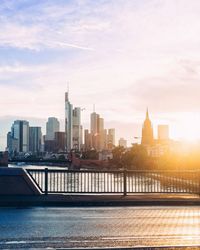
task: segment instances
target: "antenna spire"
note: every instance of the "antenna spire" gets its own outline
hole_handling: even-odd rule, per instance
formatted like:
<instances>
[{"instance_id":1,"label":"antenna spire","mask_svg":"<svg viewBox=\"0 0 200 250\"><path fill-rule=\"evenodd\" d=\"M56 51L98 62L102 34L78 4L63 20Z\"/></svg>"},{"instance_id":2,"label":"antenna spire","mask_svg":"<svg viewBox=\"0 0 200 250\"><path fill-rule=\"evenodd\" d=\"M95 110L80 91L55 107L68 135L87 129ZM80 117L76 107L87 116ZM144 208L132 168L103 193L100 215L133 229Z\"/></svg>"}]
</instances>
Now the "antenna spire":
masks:
<instances>
[{"instance_id":1,"label":"antenna spire","mask_svg":"<svg viewBox=\"0 0 200 250\"><path fill-rule=\"evenodd\" d=\"M95 104L93 104L93 113L95 113Z\"/></svg>"},{"instance_id":2,"label":"antenna spire","mask_svg":"<svg viewBox=\"0 0 200 250\"><path fill-rule=\"evenodd\" d=\"M67 91L69 94L69 82L67 82Z\"/></svg>"},{"instance_id":3,"label":"antenna spire","mask_svg":"<svg viewBox=\"0 0 200 250\"><path fill-rule=\"evenodd\" d=\"M146 115L146 119L149 119L149 113L148 108L147 106Z\"/></svg>"}]
</instances>

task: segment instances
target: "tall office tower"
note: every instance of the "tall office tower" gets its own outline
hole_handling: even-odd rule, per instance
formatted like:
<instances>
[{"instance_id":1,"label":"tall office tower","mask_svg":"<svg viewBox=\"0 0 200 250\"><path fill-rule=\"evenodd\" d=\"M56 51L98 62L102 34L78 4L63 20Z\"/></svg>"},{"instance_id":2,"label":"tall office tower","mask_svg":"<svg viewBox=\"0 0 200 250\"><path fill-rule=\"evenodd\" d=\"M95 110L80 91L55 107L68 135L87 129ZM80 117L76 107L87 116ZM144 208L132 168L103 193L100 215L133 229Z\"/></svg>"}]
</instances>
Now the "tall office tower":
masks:
<instances>
[{"instance_id":1,"label":"tall office tower","mask_svg":"<svg viewBox=\"0 0 200 250\"><path fill-rule=\"evenodd\" d=\"M24 153L29 151L29 122L27 121L19 120L15 120L13 124L11 130L11 137L16 141L17 139L17 152L24 152Z\"/></svg>"},{"instance_id":2,"label":"tall office tower","mask_svg":"<svg viewBox=\"0 0 200 250\"><path fill-rule=\"evenodd\" d=\"M83 147L83 126L81 125L80 131L81 135L80 140L81 150Z\"/></svg>"},{"instance_id":3,"label":"tall office tower","mask_svg":"<svg viewBox=\"0 0 200 250\"><path fill-rule=\"evenodd\" d=\"M55 132L55 152L64 152L65 150L65 143L66 141L65 136L65 132Z\"/></svg>"},{"instance_id":4,"label":"tall office tower","mask_svg":"<svg viewBox=\"0 0 200 250\"><path fill-rule=\"evenodd\" d=\"M90 130L92 135L98 134L99 130L99 118L100 118L99 114L98 114L95 112L94 111L91 115L91 121L90 125L91 123L91 128Z\"/></svg>"},{"instance_id":5,"label":"tall office tower","mask_svg":"<svg viewBox=\"0 0 200 250\"><path fill-rule=\"evenodd\" d=\"M60 124L57 118L53 117L49 117L47 122L46 125L46 134L45 139L46 141L50 141L55 139L55 132L59 132L60 128Z\"/></svg>"},{"instance_id":6,"label":"tall office tower","mask_svg":"<svg viewBox=\"0 0 200 250\"><path fill-rule=\"evenodd\" d=\"M125 138L120 138L119 141L119 146L126 148L127 148L127 140L123 139Z\"/></svg>"},{"instance_id":7,"label":"tall office tower","mask_svg":"<svg viewBox=\"0 0 200 250\"><path fill-rule=\"evenodd\" d=\"M66 142L66 150L69 151L72 149L73 145L73 107L71 103L69 101L68 92L66 92L65 95L65 126Z\"/></svg>"},{"instance_id":8,"label":"tall office tower","mask_svg":"<svg viewBox=\"0 0 200 250\"><path fill-rule=\"evenodd\" d=\"M103 134L104 132L104 138L103 136L104 140L104 147L103 147L105 150L108 149L108 138L107 129L104 129Z\"/></svg>"},{"instance_id":9,"label":"tall office tower","mask_svg":"<svg viewBox=\"0 0 200 250\"><path fill-rule=\"evenodd\" d=\"M105 149L104 146L104 140L105 142L104 133L104 119L99 117L99 150L101 150Z\"/></svg>"},{"instance_id":10,"label":"tall office tower","mask_svg":"<svg viewBox=\"0 0 200 250\"><path fill-rule=\"evenodd\" d=\"M81 119L81 108L77 107L76 106L73 110L73 149L77 150L75 151L80 151L82 142L82 136Z\"/></svg>"},{"instance_id":11,"label":"tall office tower","mask_svg":"<svg viewBox=\"0 0 200 250\"><path fill-rule=\"evenodd\" d=\"M29 151L33 153L37 153L37 154L42 151L42 146L41 148L42 142L42 134L41 127L29 127Z\"/></svg>"},{"instance_id":12,"label":"tall office tower","mask_svg":"<svg viewBox=\"0 0 200 250\"><path fill-rule=\"evenodd\" d=\"M97 150L99 150L99 118L100 118L99 114L98 114L95 112L94 111L91 115L91 130L90 128L91 133L92 147L93 148Z\"/></svg>"},{"instance_id":13,"label":"tall office tower","mask_svg":"<svg viewBox=\"0 0 200 250\"><path fill-rule=\"evenodd\" d=\"M111 128L113 129L108 129L108 149L113 149L113 148L115 145L115 129Z\"/></svg>"},{"instance_id":14,"label":"tall office tower","mask_svg":"<svg viewBox=\"0 0 200 250\"><path fill-rule=\"evenodd\" d=\"M12 156L15 152L19 152L19 146L18 139L13 138L12 136L12 132L8 132L7 135L7 150L10 156Z\"/></svg>"},{"instance_id":15,"label":"tall office tower","mask_svg":"<svg viewBox=\"0 0 200 250\"><path fill-rule=\"evenodd\" d=\"M90 134L88 129L87 128L84 132L84 144L85 146L84 147L85 151L89 151L92 147L91 136L91 134Z\"/></svg>"},{"instance_id":16,"label":"tall office tower","mask_svg":"<svg viewBox=\"0 0 200 250\"><path fill-rule=\"evenodd\" d=\"M158 125L158 140L161 141L165 141L169 140L169 126L167 125Z\"/></svg>"},{"instance_id":17,"label":"tall office tower","mask_svg":"<svg viewBox=\"0 0 200 250\"><path fill-rule=\"evenodd\" d=\"M141 144L146 146L150 146L154 144L153 132L153 128L150 120L149 117L148 109L147 108L146 114L146 118L143 125L142 132L142 139Z\"/></svg>"}]
</instances>

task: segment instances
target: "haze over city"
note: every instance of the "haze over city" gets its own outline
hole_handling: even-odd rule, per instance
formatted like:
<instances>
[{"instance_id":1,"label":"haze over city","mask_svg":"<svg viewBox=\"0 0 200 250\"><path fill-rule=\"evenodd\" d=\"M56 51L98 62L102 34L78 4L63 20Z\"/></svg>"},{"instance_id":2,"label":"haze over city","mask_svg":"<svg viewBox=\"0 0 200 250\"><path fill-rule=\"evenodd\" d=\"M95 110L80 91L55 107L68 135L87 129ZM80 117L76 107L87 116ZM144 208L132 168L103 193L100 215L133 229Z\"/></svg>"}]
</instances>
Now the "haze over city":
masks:
<instances>
[{"instance_id":1,"label":"haze over city","mask_svg":"<svg viewBox=\"0 0 200 250\"><path fill-rule=\"evenodd\" d=\"M1 1L0 12L0 94L0 149L5 149L6 143L6 135L14 119L27 119L34 125L44 126L48 116L54 116L64 121L64 94L69 83L71 102L85 109L82 113L82 120L85 129L89 126L89 117L95 103L97 112L103 116L107 122L107 127L115 127L117 138L124 137L128 140L129 144L134 141L135 136L141 136L142 123L145 117L146 106L148 106L155 133L157 124L170 124L170 137L177 139L183 139L196 140L200 138L199 93L200 89L199 80L199 54L200 4L199 0L163 1L158 0L138 1L134 0L88 1L38 1L34 0L26 1L22 0L16 1Z\"/></svg>"}]
</instances>

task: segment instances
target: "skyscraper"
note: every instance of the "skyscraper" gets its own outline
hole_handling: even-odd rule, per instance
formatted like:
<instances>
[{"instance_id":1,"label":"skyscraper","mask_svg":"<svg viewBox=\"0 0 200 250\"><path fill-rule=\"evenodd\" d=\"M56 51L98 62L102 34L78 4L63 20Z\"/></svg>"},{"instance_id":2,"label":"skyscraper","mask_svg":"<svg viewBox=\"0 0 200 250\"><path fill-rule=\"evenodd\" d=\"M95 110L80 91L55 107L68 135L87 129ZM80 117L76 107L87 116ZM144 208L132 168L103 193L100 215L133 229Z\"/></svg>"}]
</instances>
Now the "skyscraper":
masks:
<instances>
[{"instance_id":1,"label":"skyscraper","mask_svg":"<svg viewBox=\"0 0 200 250\"><path fill-rule=\"evenodd\" d=\"M28 121L20 120L15 120L13 124L11 130L11 138L15 141L15 145L17 152L23 152L25 153L29 151L29 123ZM17 143L17 148L16 146Z\"/></svg>"},{"instance_id":2,"label":"skyscraper","mask_svg":"<svg viewBox=\"0 0 200 250\"><path fill-rule=\"evenodd\" d=\"M92 148L97 149L95 150L99 150L99 121L100 115L95 112L93 112L90 117L91 119L90 123L91 127L90 132L91 130L91 136Z\"/></svg>"},{"instance_id":3,"label":"skyscraper","mask_svg":"<svg viewBox=\"0 0 200 250\"><path fill-rule=\"evenodd\" d=\"M7 135L7 150L10 156L14 155L16 152L19 152L19 146L18 139L12 137L12 132L8 132Z\"/></svg>"},{"instance_id":4,"label":"skyscraper","mask_svg":"<svg viewBox=\"0 0 200 250\"><path fill-rule=\"evenodd\" d=\"M99 150L103 150L104 148L104 144L105 140L104 135L105 137L104 130L104 119L103 118L99 118Z\"/></svg>"},{"instance_id":5,"label":"skyscraper","mask_svg":"<svg viewBox=\"0 0 200 250\"><path fill-rule=\"evenodd\" d=\"M87 151L91 149L92 147L91 138L91 134L90 134L88 129L87 128L84 132L84 146L85 144L84 148L86 152Z\"/></svg>"},{"instance_id":6,"label":"skyscraper","mask_svg":"<svg viewBox=\"0 0 200 250\"><path fill-rule=\"evenodd\" d=\"M78 150L76 151L80 151L82 142L82 135L81 118L81 108L77 107L76 106L73 110L73 149Z\"/></svg>"},{"instance_id":7,"label":"skyscraper","mask_svg":"<svg viewBox=\"0 0 200 250\"><path fill-rule=\"evenodd\" d=\"M66 143L65 136L65 132L55 132L55 144L54 148L55 152L60 152L60 151L64 152L65 150L65 141Z\"/></svg>"},{"instance_id":8,"label":"skyscraper","mask_svg":"<svg viewBox=\"0 0 200 250\"><path fill-rule=\"evenodd\" d=\"M46 141L50 141L55 139L55 132L59 132L60 128L60 124L57 118L53 117L49 117L47 122L46 125L46 135L45 139Z\"/></svg>"},{"instance_id":9,"label":"skyscraper","mask_svg":"<svg viewBox=\"0 0 200 250\"><path fill-rule=\"evenodd\" d=\"M153 132L153 128L150 120L149 117L148 109L147 108L146 114L146 118L143 125L142 132L142 145L149 146L150 146L154 144Z\"/></svg>"},{"instance_id":10,"label":"skyscraper","mask_svg":"<svg viewBox=\"0 0 200 250\"><path fill-rule=\"evenodd\" d=\"M68 92L66 92L65 95L65 126L66 142L66 150L69 151L72 149L73 145L73 107L71 103L69 101Z\"/></svg>"},{"instance_id":11,"label":"skyscraper","mask_svg":"<svg viewBox=\"0 0 200 250\"><path fill-rule=\"evenodd\" d=\"M115 143L115 129L113 128L109 129L108 130L108 149L112 149L114 147Z\"/></svg>"},{"instance_id":12,"label":"skyscraper","mask_svg":"<svg viewBox=\"0 0 200 250\"><path fill-rule=\"evenodd\" d=\"M41 127L30 127L29 130L29 151L33 153L37 153L41 152L42 148L41 149L42 141L42 136Z\"/></svg>"},{"instance_id":13,"label":"skyscraper","mask_svg":"<svg viewBox=\"0 0 200 250\"><path fill-rule=\"evenodd\" d=\"M127 148L127 140L123 139L125 138L120 138L119 141L119 146L126 148Z\"/></svg>"}]
</instances>

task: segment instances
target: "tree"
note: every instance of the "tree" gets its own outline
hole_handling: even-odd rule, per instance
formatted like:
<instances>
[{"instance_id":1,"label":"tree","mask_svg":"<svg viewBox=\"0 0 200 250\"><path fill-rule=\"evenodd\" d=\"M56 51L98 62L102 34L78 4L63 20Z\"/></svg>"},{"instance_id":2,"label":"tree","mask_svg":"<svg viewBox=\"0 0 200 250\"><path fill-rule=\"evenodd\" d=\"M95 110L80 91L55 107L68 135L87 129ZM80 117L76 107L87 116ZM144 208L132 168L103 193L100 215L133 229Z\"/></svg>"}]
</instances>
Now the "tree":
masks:
<instances>
[{"instance_id":1,"label":"tree","mask_svg":"<svg viewBox=\"0 0 200 250\"><path fill-rule=\"evenodd\" d=\"M111 161L113 165L119 168L123 167L124 160L125 148L121 146L119 146L115 147L112 151L113 157L112 161Z\"/></svg>"},{"instance_id":2,"label":"tree","mask_svg":"<svg viewBox=\"0 0 200 250\"><path fill-rule=\"evenodd\" d=\"M124 149L124 148L119 146L114 148L112 152L113 154L113 158L112 163L116 166L120 168L133 169L148 169L153 168L154 164L153 161L148 155L145 147L141 145L135 144L128 150Z\"/></svg>"},{"instance_id":3,"label":"tree","mask_svg":"<svg viewBox=\"0 0 200 250\"><path fill-rule=\"evenodd\" d=\"M86 151L82 153L82 157L83 159L98 160L98 152L95 150L90 150Z\"/></svg>"}]
</instances>

